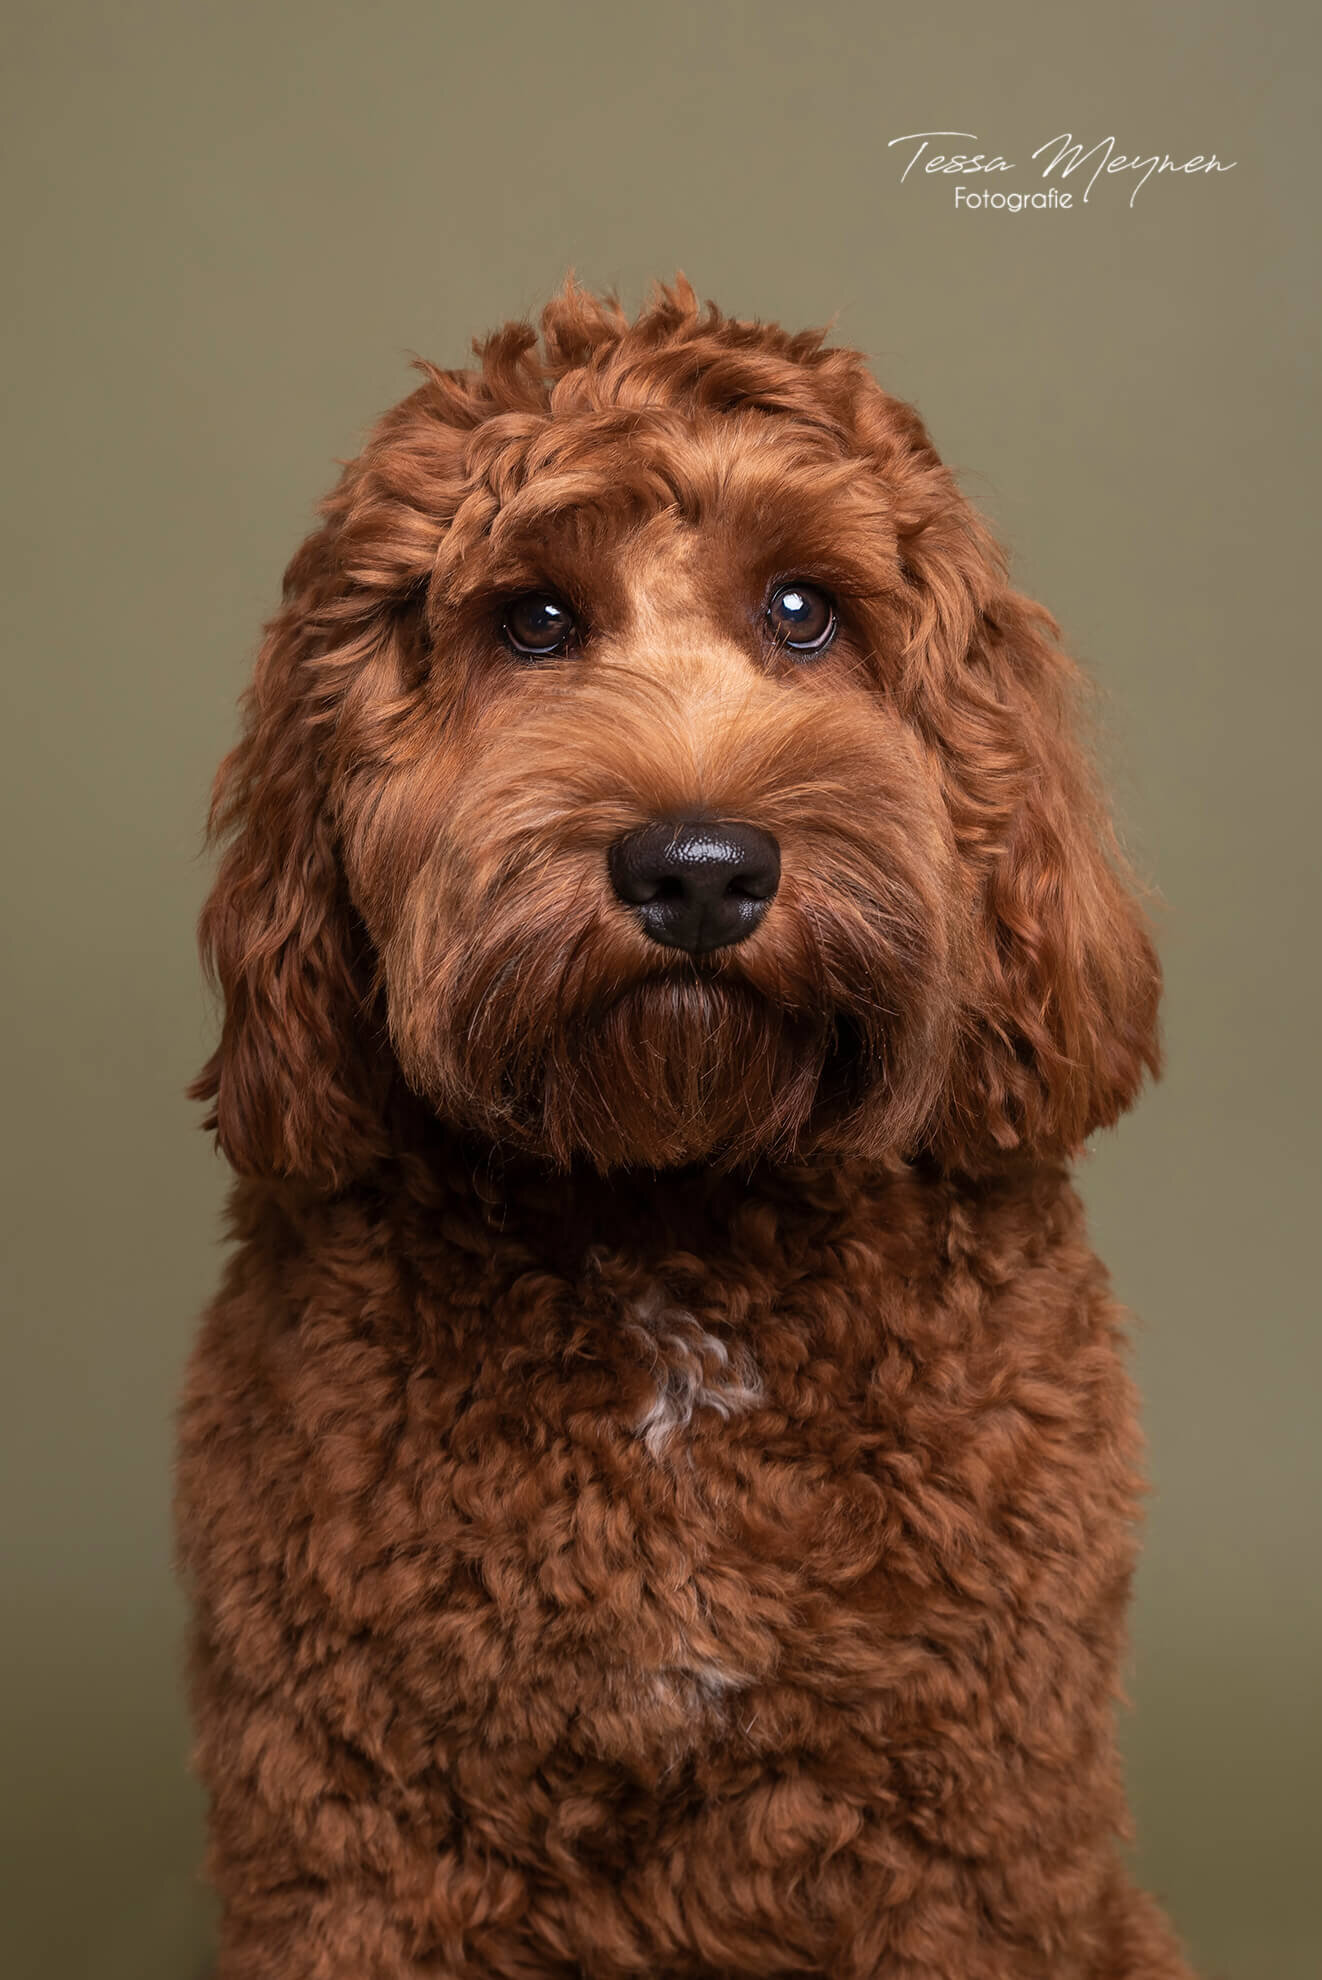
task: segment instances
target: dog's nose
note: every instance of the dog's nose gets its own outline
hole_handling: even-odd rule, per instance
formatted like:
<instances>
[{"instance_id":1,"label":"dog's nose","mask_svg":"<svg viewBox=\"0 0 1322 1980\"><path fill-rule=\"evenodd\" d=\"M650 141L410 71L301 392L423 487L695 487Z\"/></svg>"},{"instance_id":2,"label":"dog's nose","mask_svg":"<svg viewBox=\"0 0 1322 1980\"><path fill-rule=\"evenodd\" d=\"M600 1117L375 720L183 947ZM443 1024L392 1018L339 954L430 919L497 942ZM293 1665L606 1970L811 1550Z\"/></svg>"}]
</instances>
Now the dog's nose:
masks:
<instances>
[{"instance_id":1,"label":"dog's nose","mask_svg":"<svg viewBox=\"0 0 1322 1980\"><path fill-rule=\"evenodd\" d=\"M610 878L618 899L635 908L644 932L657 943L699 954L740 943L760 924L777 889L780 876L780 852L775 838L751 825L718 821L652 823L628 834L611 845L608 856Z\"/></svg>"}]
</instances>

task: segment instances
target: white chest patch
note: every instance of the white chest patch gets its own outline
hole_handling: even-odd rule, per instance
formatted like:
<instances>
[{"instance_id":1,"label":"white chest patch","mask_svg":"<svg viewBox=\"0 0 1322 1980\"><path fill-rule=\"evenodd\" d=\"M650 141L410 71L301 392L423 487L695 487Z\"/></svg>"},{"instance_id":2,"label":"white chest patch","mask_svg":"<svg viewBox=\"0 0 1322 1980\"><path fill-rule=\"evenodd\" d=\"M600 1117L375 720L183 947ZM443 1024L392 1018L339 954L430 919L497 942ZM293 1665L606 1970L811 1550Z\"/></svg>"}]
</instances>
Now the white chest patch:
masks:
<instances>
[{"instance_id":1,"label":"white chest patch","mask_svg":"<svg viewBox=\"0 0 1322 1980\"><path fill-rule=\"evenodd\" d=\"M654 1456L662 1453L673 1434L688 1426L698 1411L710 1408L726 1419L760 1405L763 1394L755 1362L745 1347L732 1347L705 1329L693 1315L669 1302L658 1287L635 1302L627 1330L645 1343L653 1359L656 1392L653 1400L635 1421L634 1430Z\"/></svg>"}]
</instances>

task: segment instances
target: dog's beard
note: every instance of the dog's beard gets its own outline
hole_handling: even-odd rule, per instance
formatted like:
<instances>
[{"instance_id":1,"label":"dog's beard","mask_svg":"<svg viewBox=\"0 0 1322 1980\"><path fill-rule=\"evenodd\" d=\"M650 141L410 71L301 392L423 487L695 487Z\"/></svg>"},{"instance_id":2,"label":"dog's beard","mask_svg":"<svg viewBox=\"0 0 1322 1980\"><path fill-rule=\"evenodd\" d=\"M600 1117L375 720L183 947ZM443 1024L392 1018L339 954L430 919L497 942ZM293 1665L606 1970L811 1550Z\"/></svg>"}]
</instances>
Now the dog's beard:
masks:
<instances>
[{"instance_id":1,"label":"dog's beard","mask_svg":"<svg viewBox=\"0 0 1322 1980\"><path fill-rule=\"evenodd\" d=\"M599 1007L572 1012L535 1032L513 1033L500 1020L498 1037L479 1022L454 1068L460 1077L434 1096L443 1111L496 1139L504 1139L565 1164L581 1154L603 1171L622 1166L666 1168L700 1160L731 1168L759 1156L788 1156L801 1146L815 1114L867 1083L855 1033L830 1018L780 1010L749 987L692 973L672 973L641 982Z\"/></svg>"},{"instance_id":2,"label":"dog's beard","mask_svg":"<svg viewBox=\"0 0 1322 1980\"><path fill-rule=\"evenodd\" d=\"M605 1006L556 1025L531 1064L513 1067L516 1087L522 1074L523 1116L533 1140L560 1161L581 1150L602 1168L639 1163L659 1168L702 1159L732 1166L759 1154L788 1154L798 1145L818 1099L834 1036L829 1018L780 1010L744 984L686 973L669 974L638 984Z\"/></svg>"},{"instance_id":3,"label":"dog's beard","mask_svg":"<svg viewBox=\"0 0 1322 1980\"><path fill-rule=\"evenodd\" d=\"M949 1045L942 953L912 930L900 953L873 948L852 958L812 942L790 969L782 952L731 950L699 963L672 953L643 975L625 961L591 918L576 929L572 917L520 931L497 930L402 983L387 976L393 1041L407 1080L448 1120L563 1166L582 1157L604 1172L620 1166L667 1168L700 1161L725 1169L827 1149L871 1155L915 1140L947 1060Z\"/></svg>"}]
</instances>

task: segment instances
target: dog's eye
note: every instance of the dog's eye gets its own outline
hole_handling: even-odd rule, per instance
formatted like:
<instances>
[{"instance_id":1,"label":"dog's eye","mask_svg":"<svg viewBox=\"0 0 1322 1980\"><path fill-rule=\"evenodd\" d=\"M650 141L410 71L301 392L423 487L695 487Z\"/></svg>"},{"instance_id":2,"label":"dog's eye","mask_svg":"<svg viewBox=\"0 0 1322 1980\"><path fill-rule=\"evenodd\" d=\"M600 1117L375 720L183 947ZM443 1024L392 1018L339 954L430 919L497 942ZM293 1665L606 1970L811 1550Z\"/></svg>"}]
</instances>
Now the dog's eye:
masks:
<instances>
[{"instance_id":1,"label":"dog's eye","mask_svg":"<svg viewBox=\"0 0 1322 1980\"><path fill-rule=\"evenodd\" d=\"M834 603L829 595L817 587L796 581L779 584L773 591L765 610L765 623L772 638L777 645L798 653L815 654L825 649L835 636L838 622Z\"/></svg>"},{"instance_id":2,"label":"dog's eye","mask_svg":"<svg viewBox=\"0 0 1322 1980\"><path fill-rule=\"evenodd\" d=\"M572 613L554 595L547 593L530 593L512 601L505 609L502 624L504 637L515 652L528 657L548 657L565 652L578 632Z\"/></svg>"}]
</instances>

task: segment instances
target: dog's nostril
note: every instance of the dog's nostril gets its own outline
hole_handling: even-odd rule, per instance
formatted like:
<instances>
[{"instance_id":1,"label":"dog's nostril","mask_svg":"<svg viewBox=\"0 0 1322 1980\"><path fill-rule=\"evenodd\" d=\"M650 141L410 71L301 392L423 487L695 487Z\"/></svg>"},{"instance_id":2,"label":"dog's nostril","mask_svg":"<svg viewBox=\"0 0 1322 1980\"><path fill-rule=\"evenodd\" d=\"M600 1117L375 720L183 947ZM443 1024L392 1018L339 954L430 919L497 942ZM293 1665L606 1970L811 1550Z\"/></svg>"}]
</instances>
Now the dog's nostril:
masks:
<instances>
[{"instance_id":1,"label":"dog's nostril","mask_svg":"<svg viewBox=\"0 0 1322 1980\"><path fill-rule=\"evenodd\" d=\"M644 932L656 942L698 954L739 943L760 924L780 882L780 854L774 837L750 825L720 821L689 821L646 825L615 842L607 855L611 881L618 899L635 909Z\"/></svg>"},{"instance_id":2,"label":"dog's nostril","mask_svg":"<svg viewBox=\"0 0 1322 1980\"><path fill-rule=\"evenodd\" d=\"M728 881L727 892L733 895L753 900L767 900L775 890L778 879L778 872L769 887L764 873L740 871Z\"/></svg>"}]
</instances>

